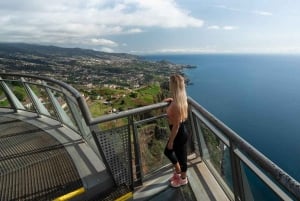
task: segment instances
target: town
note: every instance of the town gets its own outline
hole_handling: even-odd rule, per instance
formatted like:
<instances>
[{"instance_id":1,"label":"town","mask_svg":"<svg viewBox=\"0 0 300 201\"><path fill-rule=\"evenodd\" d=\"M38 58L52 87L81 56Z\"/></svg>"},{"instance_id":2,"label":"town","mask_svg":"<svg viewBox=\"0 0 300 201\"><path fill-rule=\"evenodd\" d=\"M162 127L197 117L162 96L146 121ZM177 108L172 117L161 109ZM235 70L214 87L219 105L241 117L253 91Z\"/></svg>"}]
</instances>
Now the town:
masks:
<instances>
[{"instance_id":1,"label":"town","mask_svg":"<svg viewBox=\"0 0 300 201\"><path fill-rule=\"evenodd\" d=\"M97 116L108 113L121 111L154 103L160 101L167 95L168 81L168 77L173 73L178 73L183 74L183 68L193 68L189 65L176 64L166 61L148 61L139 56L121 53L108 53L90 50L75 48L66 48L17 43L0 43L0 72L5 73L13 73L35 75L51 78L62 81L69 84L82 93L88 104L93 115ZM17 87L15 90L19 89L19 94L25 96L25 91Z\"/></svg>"},{"instance_id":2,"label":"town","mask_svg":"<svg viewBox=\"0 0 300 201\"><path fill-rule=\"evenodd\" d=\"M164 80L168 76L173 73L181 73L183 69L191 66L187 65L176 64L166 61L149 61L145 60L141 57L133 55L120 53L108 53L90 50L75 48L64 48L52 46L44 46L27 44L13 43L0 43L0 72L13 73L29 74L50 77L66 82L75 86L80 85L89 88L104 86L117 87L115 86L125 87L133 89L151 83Z\"/></svg>"}]
</instances>

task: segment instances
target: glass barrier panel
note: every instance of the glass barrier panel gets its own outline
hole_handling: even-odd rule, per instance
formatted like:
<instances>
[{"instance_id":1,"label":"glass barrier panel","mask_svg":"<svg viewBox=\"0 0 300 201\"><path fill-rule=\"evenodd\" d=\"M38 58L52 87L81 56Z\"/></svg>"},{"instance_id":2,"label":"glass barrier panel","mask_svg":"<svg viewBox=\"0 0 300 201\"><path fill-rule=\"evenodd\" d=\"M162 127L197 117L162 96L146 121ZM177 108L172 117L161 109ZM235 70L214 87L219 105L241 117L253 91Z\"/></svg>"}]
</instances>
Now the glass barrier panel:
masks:
<instances>
[{"instance_id":1,"label":"glass barrier panel","mask_svg":"<svg viewBox=\"0 0 300 201\"><path fill-rule=\"evenodd\" d=\"M28 94L23 85L22 82L18 81L7 81L6 83L8 87L9 87L16 97L24 107L26 109L24 110L36 112L35 109L34 104L33 104L31 99Z\"/></svg>"},{"instance_id":2,"label":"glass barrier panel","mask_svg":"<svg viewBox=\"0 0 300 201\"><path fill-rule=\"evenodd\" d=\"M203 134L203 138L208 152L208 158L206 155L205 159L210 168L212 172L215 176L220 184L222 186L231 192L232 194L233 188L232 174L231 161L229 147L218 138L205 124L201 123L200 126Z\"/></svg>"},{"instance_id":3,"label":"glass barrier panel","mask_svg":"<svg viewBox=\"0 0 300 201\"><path fill-rule=\"evenodd\" d=\"M273 190L269 188L267 184L260 179L247 165L242 162L241 165L243 172L242 177L243 175L243 183L245 187L245 192L246 200L251 199L251 200L270 201L270 200L275 201L280 201L282 200Z\"/></svg>"},{"instance_id":4,"label":"glass barrier panel","mask_svg":"<svg viewBox=\"0 0 300 201\"><path fill-rule=\"evenodd\" d=\"M77 124L80 129L80 131L83 137L86 137L90 135L91 134L90 130L85 121L83 117L83 115L79 107L79 106L75 100L71 97L66 97L68 101L70 109L72 109L74 117L76 120Z\"/></svg>"},{"instance_id":5,"label":"glass barrier panel","mask_svg":"<svg viewBox=\"0 0 300 201\"><path fill-rule=\"evenodd\" d=\"M36 96L38 99L39 103L43 105L43 106L46 110L46 112L41 111L43 115L49 116L49 114L51 118L58 120L57 113L56 113L52 102L46 91L45 87L40 85L32 84L28 84L28 85L33 92Z\"/></svg>"},{"instance_id":6,"label":"glass barrier panel","mask_svg":"<svg viewBox=\"0 0 300 201\"><path fill-rule=\"evenodd\" d=\"M56 109L58 112L60 116L61 121L68 126L78 132L79 130L77 126L71 110L70 109L68 104L63 93L52 89L49 89L48 91L53 100L53 105L55 105Z\"/></svg>"},{"instance_id":7,"label":"glass barrier panel","mask_svg":"<svg viewBox=\"0 0 300 201\"><path fill-rule=\"evenodd\" d=\"M11 108L11 106L2 87L0 84L0 107Z\"/></svg>"},{"instance_id":8,"label":"glass barrier panel","mask_svg":"<svg viewBox=\"0 0 300 201\"><path fill-rule=\"evenodd\" d=\"M189 156L190 154L194 154L194 153L198 156L200 156L199 149L195 147L200 146L198 146L197 141L197 136L194 135L193 132L190 119L187 119L185 122L185 128L188 135L187 146L187 155Z\"/></svg>"},{"instance_id":9,"label":"glass barrier panel","mask_svg":"<svg viewBox=\"0 0 300 201\"><path fill-rule=\"evenodd\" d=\"M162 167L165 165L170 163L168 159L164 156L164 150L169 136L169 132L170 132L166 118L161 118L150 122L137 125L138 138L138 142L140 150L142 167L142 171L145 175Z\"/></svg>"}]
</instances>

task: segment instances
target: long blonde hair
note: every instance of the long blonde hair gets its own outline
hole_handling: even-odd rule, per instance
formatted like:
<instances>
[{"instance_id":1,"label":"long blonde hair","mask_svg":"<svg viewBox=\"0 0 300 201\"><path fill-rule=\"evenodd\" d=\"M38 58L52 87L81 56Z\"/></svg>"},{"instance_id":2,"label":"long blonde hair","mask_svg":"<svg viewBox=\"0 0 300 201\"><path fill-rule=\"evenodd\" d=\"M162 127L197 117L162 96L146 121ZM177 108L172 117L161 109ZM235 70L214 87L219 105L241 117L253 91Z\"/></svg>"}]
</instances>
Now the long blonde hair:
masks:
<instances>
[{"instance_id":1,"label":"long blonde hair","mask_svg":"<svg viewBox=\"0 0 300 201\"><path fill-rule=\"evenodd\" d=\"M185 83L184 79L181 75L175 74L176 75L171 75L169 84L170 92L172 93L173 101L177 106L179 110L180 119L184 121L185 120L187 119L188 115L188 107L186 91L185 87Z\"/></svg>"}]
</instances>

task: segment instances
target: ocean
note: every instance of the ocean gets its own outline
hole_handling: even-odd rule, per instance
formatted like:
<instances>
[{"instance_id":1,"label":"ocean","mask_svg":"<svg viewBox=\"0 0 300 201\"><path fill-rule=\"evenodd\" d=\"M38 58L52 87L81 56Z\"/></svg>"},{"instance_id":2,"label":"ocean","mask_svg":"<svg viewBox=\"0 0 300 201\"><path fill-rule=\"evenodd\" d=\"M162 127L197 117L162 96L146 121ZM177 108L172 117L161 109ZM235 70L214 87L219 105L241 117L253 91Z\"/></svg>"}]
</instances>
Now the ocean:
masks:
<instances>
[{"instance_id":1,"label":"ocean","mask_svg":"<svg viewBox=\"0 0 300 201\"><path fill-rule=\"evenodd\" d=\"M298 181L300 181L300 70L300 55L281 55L253 54L249 55L243 54L202 54L200 55L159 55L145 56L146 59L153 60L167 60L176 63L193 65L197 68L185 69L184 72L190 80L190 84L187 87L187 94L204 107L211 113L250 143L258 150Z\"/></svg>"}]
</instances>

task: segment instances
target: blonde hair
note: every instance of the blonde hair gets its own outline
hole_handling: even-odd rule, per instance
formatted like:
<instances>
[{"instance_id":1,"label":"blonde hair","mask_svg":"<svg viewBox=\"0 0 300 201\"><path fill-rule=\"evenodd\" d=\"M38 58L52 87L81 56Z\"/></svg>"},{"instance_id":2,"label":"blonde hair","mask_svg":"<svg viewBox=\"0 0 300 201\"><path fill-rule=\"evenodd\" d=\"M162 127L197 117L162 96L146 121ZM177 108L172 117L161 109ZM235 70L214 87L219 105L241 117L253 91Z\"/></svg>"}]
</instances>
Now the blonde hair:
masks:
<instances>
[{"instance_id":1,"label":"blonde hair","mask_svg":"<svg viewBox=\"0 0 300 201\"><path fill-rule=\"evenodd\" d=\"M185 120L187 119L188 115L188 107L186 91L185 87L185 83L184 79L181 75L175 74L176 75L171 75L169 84L170 90L171 94L172 92L173 101L177 106L179 110L180 119L184 121Z\"/></svg>"}]
</instances>

